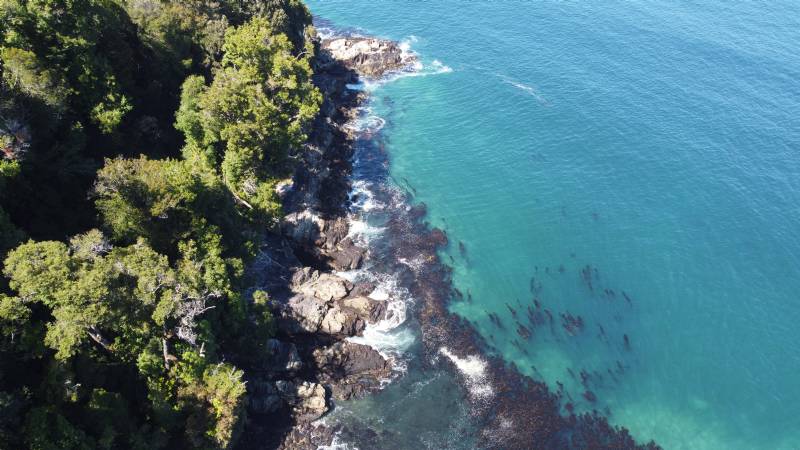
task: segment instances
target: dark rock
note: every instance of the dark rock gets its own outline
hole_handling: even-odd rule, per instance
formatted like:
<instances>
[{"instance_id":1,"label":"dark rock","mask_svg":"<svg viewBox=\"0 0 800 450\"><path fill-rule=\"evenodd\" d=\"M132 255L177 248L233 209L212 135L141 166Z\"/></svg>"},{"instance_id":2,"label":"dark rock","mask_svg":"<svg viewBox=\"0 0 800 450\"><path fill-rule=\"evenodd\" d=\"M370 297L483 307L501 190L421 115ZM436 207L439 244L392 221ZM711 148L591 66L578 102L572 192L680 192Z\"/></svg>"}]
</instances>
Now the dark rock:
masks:
<instances>
[{"instance_id":1,"label":"dark rock","mask_svg":"<svg viewBox=\"0 0 800 450\"><path fill-rule=\"evenodd\" d=\"M350 237L346 238L332 251L329 254L332 259L330 263L335 270L341 270L341 271L358 269L361 265L366 255L366 250L354 244L354 243Z\"/></svg>"},{"instance_id":2,"label":"dark rock","mask_svg":"<svg viewBox=\"0 0 800 450\"><path fill-rule=\"evenodd\" d=\"M277 339L268 339L267 346L270 355L266 364L266 368L276 374L281 374L285 376L289 376L293 375L302 368L303 364L298 351L294 343L289 343L281 341Z\"/></svg>"},{"instance_id":3,"label":"dark rock","mask_svg":"<svg viewBox=\"0 0 800 450\"><path fill-rule=\"evenodd\" d=\"M321 381L331 385L333 399L343 400L362 396L367 393L380 389L381 380L388 378L391 374L391 364L375 350L368 346L345 341L340 341L324 349L318 349L313 352L314 363Z\"/></svg>"}]
</instances>

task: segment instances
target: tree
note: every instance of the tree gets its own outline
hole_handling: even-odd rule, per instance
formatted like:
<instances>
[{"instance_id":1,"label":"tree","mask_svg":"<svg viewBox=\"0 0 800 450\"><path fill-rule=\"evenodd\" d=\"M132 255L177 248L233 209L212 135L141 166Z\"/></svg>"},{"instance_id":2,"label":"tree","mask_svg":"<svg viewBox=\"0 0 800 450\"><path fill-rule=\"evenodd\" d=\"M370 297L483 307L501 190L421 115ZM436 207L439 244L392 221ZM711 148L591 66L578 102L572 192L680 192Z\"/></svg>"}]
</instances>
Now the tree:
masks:
<instances>
[{"instance_id":1,"label":"tree","mask_svg":"<svg viewBox=\"0 0 800 450\"><path fill-rule=\"evenodd\" d=\"M191 77L184 83L181 106L177 115L176 125L186 136L187 152L199 152L206 156L212 164L219 164L223 180L240 204L258 218L268 223L278 216L280 209L274 187L276 180L288 173L288 156L306 140L305 130L317 112L321 101L321 95L311 82L312 71L310 65L313 49L309 46L299 54L293 54L294 47L284 34L274 34L268 19L256 16L245 25L230 29L226 34L222 64L210 86L206 88L199 77Z\"/></svg>"},{"instance_id":2,"label":"tree","mask_svg":"<svg viewBox=\"0 0 800 450\"><path fill-rule=\"evenodd\" d=\"M135 159L118 158L106 160L105 166L99 171L93 192L103 222L117 242L132 243L139 237L145 238L154 249L171 257L177 255L179 242L185 240L208 241L209 236L222 236L221 243L228 251L227 255L241 257L250 254L257 243L250 225L236 211L232 196L219 177L203 158L184 160L153 160L141 156Z\"/></svg>"},{"instance_id":3,"label":"tree","mask_svg":"<svg viewBox=\"0 0 800 450\"><path fill-rule=\"evenodd\" d=\"M115 4L101 0L78 0L69 2L65 0L6 0L1 4L5 28L0 45L0 55L3 61L5 82L32 97L41 98L58 112L69 108L87 117L106 133L112 132L132 108L130 96L134 84L132 74L127 68L135 58L135 30L124 12Z\"/></svg>"},{"instance_id":4,"label":"tree","mask_svg":"<svg viewBox=\"0 0 800 450\"><path fill-rule=\"evenodd\" d=\"M0 446L38 448L231 448L245 421L246 389L242 367L264 362L266 341L276 333L267 293L246 294L245 261L259 248L260 238L281 214L274 183L291 172L294 156L322 99L311 81L314 46L306 42L311 16L299 0L160 0L0 0L0 255L8 282L0 290ZM180 84L185 78L174 126L184 134L183 159L170 158L181 148L170 132Z\"/></svg>"},{"instance_id":5,"label":"tree","mask_svg":"<svg viewBox=\"0 0 800 450\"><path fill-rule=\"evenodd\" d=\"M168 410L160 416L164 426L178 428L182 415L196 431L199 426L203 431L189 437L199 442L208 439L214 448L226 448L234 439L242 417L246 393L241 371L230 365L214 365L217 345L214 325L219 319L207 318L217 308L226 309L223 299L238 300L230 280L241 274L231 273L230 262L221 257L222 249L218 237L206 242L187 241L180 244L180 257L172 267L167 257L156 253L142 241L126 247L112 247L98 230L73 237L69 245L58 242L29 242L10 252L5 262L5 273L18 297L0 297L0 324L15 326L31 318L30 307L40 303L52 312L43 342L55 351L56 360L65 362L86 351L100 352L117 361L135 364L147 382L154 410ZM84 440L82 432L73 430L56 409L41 409L30 417L29 429L38 429L44 422L64 430L56 445L79 448ZM95 390L85 404L90 416L100 409L123 404L123 399L116 394ZM94 420L92 436L111 445L120 431L108 424L104 425ZM56 440L32 444L46 449Z\"/></svg>"}]
</instances>

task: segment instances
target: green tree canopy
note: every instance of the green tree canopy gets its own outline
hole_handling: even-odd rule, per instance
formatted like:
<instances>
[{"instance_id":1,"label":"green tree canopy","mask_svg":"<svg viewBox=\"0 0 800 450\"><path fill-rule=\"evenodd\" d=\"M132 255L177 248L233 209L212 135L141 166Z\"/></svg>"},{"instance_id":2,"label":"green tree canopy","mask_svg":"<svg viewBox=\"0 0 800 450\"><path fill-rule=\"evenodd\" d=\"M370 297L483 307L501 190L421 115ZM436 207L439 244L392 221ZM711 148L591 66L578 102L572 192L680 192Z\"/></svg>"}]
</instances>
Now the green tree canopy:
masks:
<instances>
[{"instance_id":1,"label":"green tree canopy","mask_svg":"<svg viewBox=\"0 0 800 450\"><path fill-rule=\"evenodd\" d=\"M176 125L186 135L187 153L198 153L206 156L212 165L219 165L223 180L240 203L262 219L271 220L279 213L279 205L274 191L275 181L288 173L288 156L306 140L306 128L317 112L321 101L321 95L311 82L312 69L309 62L314 52L310 45L301 53L294 54L292 45L284 34L274 34L268 18L256 17L245 25L230 29L226 35L221 69L217 70L210 86L206 86L200 77L189 77L184 84L181 106L178 112Z\"/></svg>"}]
</instances>

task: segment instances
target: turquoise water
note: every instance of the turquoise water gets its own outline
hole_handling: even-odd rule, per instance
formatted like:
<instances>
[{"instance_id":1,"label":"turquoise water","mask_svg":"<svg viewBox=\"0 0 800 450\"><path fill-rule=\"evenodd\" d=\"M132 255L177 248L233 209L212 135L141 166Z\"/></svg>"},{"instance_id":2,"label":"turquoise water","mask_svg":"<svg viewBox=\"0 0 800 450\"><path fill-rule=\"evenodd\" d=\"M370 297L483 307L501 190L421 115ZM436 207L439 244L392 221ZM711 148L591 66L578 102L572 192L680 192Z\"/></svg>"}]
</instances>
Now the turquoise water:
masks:
<instances>
[{"instance_id":1,"label":"turquoise water","mask_svg":"<svg viewBox=\"0 0 800 450\"><path fill-rule=\"evenodd\" d=\"M667 449L800 449L800 273L800 51L800 3L792 2L553 2L395 2L310 0L312 12L341 26L407 42L426 64L425 76L402 77L375 90L373 108L385 118L392 177L413 186L415 201L427 203L430 222L448 231L456 288L472 299L455 302L453 310L478 324L478 329L502 356L555 389L562 382L578 410L605 409L612 423L627 427L638 440L654 439ZM536 327L530 340L519 335L506 302L523 318L534 297L555 316L555 325ZM559 323L560 312L582 317L584 328L570 333ZM487 312L497 312L506 326L501 330L488 319ZM587 388L597 395L596 404L580 396ZM580 370L589 375L581 384Z\"/></svg>"}]
</instances>

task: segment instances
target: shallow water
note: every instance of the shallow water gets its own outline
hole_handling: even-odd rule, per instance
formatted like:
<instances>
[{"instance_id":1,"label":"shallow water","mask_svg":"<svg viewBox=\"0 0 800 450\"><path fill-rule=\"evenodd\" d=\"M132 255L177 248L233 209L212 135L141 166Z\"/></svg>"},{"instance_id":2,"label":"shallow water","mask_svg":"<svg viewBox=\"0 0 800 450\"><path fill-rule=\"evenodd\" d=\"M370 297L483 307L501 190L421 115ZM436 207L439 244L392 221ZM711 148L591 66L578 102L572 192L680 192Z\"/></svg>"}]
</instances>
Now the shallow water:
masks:
<instances>
[{"instance_id":1,"label":"shallow water","mask_svg":"<svg viewBox=\"0 0 800 450\"><path fill-rule=\"evenodd\" d=\"M428 206L429 221L447 231L451 243L442 258L454 267L455 286L465 295L452 309L474 322L500 355L555 389L562 382L578 409L598 408L641 440L654 439L666 448L800 449L799 319L800 205L800 52L800 3L707 2L703 5L666 2L457 2L449 0L422 3L309 0L312 12L339 25L406 42L424 61L419 76L403 77L374 88L371 114L378 117L391 163L388 184L401 187ZM409 436L397 449L422 443L436 449L458 432L463 405L436 411L441 420L424 420L424 440L413 432L420 425L399 409L430 408L438 398L452 400L448 388L414 391L415 383L426 376L415 372L413 355L408 377L374 398L341 407L339 414ZM407 333L393 351L412 356L415 351L413 324L407 323L391 333ZM534 299L555 318L531 326L527 311ZM583 327L565 325L561 313L582 318ZM524 338L506 302L533 336ZM493 325L486 312L497 312L505 329ZM582 397L586 389L597 395L596 404ZM368 220L380 226L380 214L367 213Z\"/></svg>"}]
</instances>

